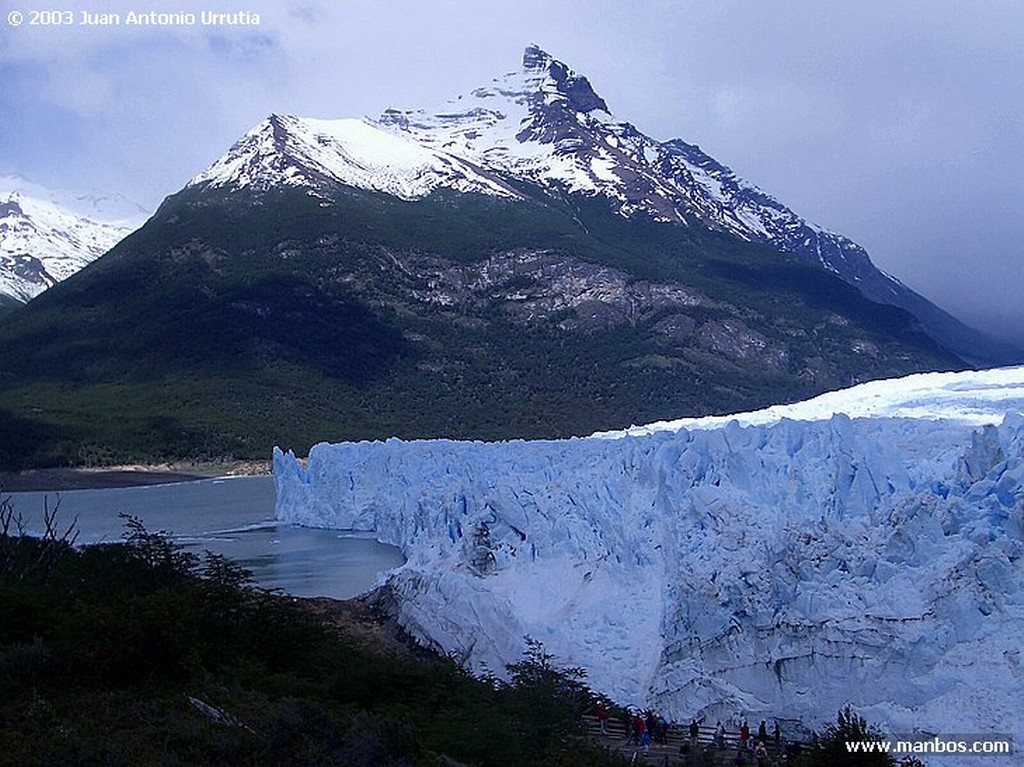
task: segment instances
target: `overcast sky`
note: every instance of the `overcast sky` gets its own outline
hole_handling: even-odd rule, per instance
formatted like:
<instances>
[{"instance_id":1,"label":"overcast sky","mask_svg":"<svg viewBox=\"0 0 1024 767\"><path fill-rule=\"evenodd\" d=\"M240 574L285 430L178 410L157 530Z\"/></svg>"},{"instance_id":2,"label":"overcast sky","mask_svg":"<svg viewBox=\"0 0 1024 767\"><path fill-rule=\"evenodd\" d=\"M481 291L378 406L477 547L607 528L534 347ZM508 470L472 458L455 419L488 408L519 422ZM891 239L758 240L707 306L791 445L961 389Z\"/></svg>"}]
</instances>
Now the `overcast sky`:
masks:
<instances>
[{"instance_id":1,"label":"overcast sky","mask_svg":"<svg viewBox=\"0 0 1024 767\"><path fill-rule=\"evenodd\" d=\"M681 138L696 145L806 218L860 242L880 267L971 324L1024 342L1024 262L1019 234L1024 203L1024 4L1018 0L868 0L855 3L818 0L672 0L466 2L355 0L61 0L0 0L0 172L16 172L47 186L121 192L151 209L221 155L244 132L271 112L328 118L378 115L386 108L431 107L519 66L524 46L534 42L590 80L615 115L657 139ZM248 12L260 15L256 26L94 27L81 24L81 14L132 11ZM32 26L33 10L72 9L72 26ZM11 12L21 12L21 26L12 25Z\"/></svg>"}]
</instances>

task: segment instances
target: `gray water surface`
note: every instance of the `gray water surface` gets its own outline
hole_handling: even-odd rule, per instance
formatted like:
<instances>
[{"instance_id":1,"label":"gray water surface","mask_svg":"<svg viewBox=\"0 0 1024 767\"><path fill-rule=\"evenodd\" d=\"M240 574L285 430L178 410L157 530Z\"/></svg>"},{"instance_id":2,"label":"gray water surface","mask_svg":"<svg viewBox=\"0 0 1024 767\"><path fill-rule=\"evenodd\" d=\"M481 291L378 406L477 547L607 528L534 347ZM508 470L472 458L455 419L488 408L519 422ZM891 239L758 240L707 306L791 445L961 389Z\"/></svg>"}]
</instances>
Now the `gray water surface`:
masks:
<instances>
[{"instance_id":1,"label":"gray water surface","mask_svg":"<svg viewBox=\"0 0 1024 767\"><path fill-rule=\"evenodd\" d=\"M9 494L16 512L25 520L26 533L39 534L44 530L44 509L57 507L57 525L62 533L74 521L79 545L121 541L126 528L121 513L138 517L149 532L167 532L175 542L200 555L206 550L226 556L252 572L258 584L300 597L319 596L347 599L367 591L380 573L403 564L404 559L399 549L341 531L305 528L278 523L274 517L274 489L272 476L212 479L142 487L54 492L29 492Z\"/></svg>"}]
</instances>

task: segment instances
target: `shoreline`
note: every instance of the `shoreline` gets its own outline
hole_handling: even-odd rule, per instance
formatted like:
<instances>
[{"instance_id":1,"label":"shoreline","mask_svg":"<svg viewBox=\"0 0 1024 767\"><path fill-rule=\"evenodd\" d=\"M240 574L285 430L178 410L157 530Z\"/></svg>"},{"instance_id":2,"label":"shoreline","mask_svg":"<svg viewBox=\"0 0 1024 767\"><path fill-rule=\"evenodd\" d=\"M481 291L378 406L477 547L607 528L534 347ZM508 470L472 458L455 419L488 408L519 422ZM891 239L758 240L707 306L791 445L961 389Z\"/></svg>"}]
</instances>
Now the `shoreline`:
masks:
<instances>
[{"instance_id":1,"label":"shoreline","mask_svg":"<svg viewBox=\"0 0 1024 767\"><path fill-rule=\"evenodd\" d=\"M122 488L186 482L232 476L268 476L272 473L270 461L240 461L220 464L192 464L145 466L139 465L90 468L59 468L31 469L20 471L0 471L0 493L47 492Z\"/></svg>"}]
</instances>

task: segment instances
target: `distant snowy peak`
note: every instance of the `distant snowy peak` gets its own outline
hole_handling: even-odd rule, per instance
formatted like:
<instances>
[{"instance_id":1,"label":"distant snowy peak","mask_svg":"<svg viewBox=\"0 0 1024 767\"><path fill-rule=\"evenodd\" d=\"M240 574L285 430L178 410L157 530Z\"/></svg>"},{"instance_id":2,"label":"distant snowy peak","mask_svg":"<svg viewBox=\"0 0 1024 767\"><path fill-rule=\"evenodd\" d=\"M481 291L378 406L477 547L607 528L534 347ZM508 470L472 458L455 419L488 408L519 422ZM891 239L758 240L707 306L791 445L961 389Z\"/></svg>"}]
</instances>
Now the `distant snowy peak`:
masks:
<instances>
[{"instance_id":1,"label":"distant snowy peak","mask_svg":"<svg viewBox=\"0 0 1024 767\"><path fill-rule=\"evenodd\" d=\"M86 193L60 192L46 189L14 176L0 176L0 294L20 303L25 302L74 273L109 250L141 223L144 216L142 209L125 198Z\"/></svg>"},{"instance_id":2,"label":"distant snowy peak","mask_svg":"<svg viewBox=\"0 0 1024 767\"><path fill-rule=\"evenodd\" d=\"M133 230L141 226L151 213L134 201L120 194L100 192L93 190L75 190L53 189L41 185L15 174L0 174L0 198L6 198L13 194L50 204L64 211L98 223L115 225Z\"/></svg>"},{"instance_id":3,"label":"distant snowy peak","mask_svg":"<svg viewBox=\"0 0 1024 767\"><path fill-rule=\"evenodd\" d=\"M326 192L339 184L381 192L407 200L422 198L440 186L462 192L474 192L510 197L519 196L503 182L459 158L382 129L368 120L356 119L327 120L271 115L249 132L208 169L194 178L189 185L264 190L281 186L305 187L317 192Z\"/></svg>"}]
</instances>

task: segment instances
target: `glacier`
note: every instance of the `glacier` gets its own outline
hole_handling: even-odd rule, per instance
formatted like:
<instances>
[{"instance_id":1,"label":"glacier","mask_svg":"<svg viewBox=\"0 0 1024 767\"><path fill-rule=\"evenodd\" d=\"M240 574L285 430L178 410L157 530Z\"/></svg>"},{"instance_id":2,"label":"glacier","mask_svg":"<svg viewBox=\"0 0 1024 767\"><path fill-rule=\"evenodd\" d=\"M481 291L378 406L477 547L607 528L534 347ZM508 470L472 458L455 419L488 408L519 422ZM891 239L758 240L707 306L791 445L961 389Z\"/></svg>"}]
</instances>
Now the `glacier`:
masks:
<instances>
[{"instance_id":1,"label":"glacier","mask_svg":"<svg viewBox=\"0 0 1024 767\"><path fill-rule=\"evenodd\" d=\"M274 465L278 519L303 525L366 532L401 549L407 562L379 579L395 597L398 621L418 640L458 659L473 671L499 674L522 655L526 635L541 641L560 663L586 668L591 686L622 703L651 707L676 720L776 720L817 729L847 703L892 733L1021 733L1024 525L1024 367L924 375L865 384L800 403L751 414L681 421L567 440L506 442L388 441L315 445L304 463L275 448Z\"/></svg>"}]
</instances>

